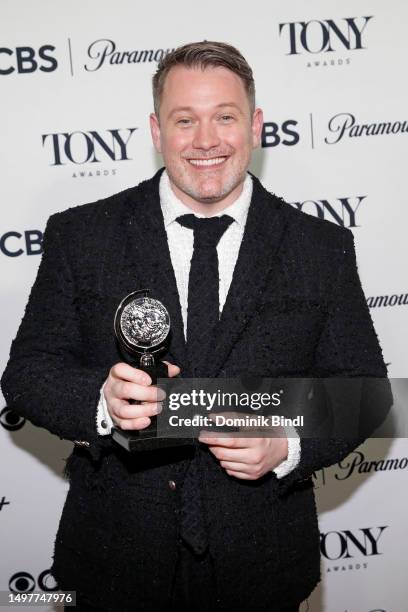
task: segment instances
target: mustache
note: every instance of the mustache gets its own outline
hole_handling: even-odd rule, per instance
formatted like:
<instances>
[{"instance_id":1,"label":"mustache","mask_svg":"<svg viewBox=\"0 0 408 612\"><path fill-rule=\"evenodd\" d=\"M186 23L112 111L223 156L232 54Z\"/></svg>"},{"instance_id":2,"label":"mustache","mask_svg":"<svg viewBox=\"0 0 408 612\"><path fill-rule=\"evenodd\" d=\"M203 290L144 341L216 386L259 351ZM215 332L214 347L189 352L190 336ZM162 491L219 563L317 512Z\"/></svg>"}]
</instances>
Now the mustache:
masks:
<instances>
[{"instance_id":1,"label":"mustache","mask_svg":"<svg viewBox=\"0 0 408 612\"><path fill-rule=\"evenodd\" d=\"M182 159L194 159L203 160L210 159L218 157L227 157L232 154L232 149L225 150L215 149L209 152L198 151L196 150L183 153Z\"/></svg>"}]
</instances>

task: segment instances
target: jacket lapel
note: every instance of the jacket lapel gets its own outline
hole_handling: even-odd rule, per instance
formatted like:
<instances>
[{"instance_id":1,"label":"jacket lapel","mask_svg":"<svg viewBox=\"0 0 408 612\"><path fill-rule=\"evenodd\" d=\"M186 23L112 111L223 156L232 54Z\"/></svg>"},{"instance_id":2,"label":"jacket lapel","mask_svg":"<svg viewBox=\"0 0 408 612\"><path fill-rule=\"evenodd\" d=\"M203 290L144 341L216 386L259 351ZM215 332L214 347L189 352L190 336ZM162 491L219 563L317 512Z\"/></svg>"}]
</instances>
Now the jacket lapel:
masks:
<instances>
[{"instance_id":1,"label":"jacket lapel","mask_svg":"<svg viewBox=\"0 0 408 612\"><path fill-rule=\"evenodd\" d=\"M272 282L273 274L277 272L277 254L284 235L284 230L286 226L286 215L282 214L283 201L268 193L256 178L253 177L253 193L243 238L226 302L224 307L207 356L205 371L208 377L216 377L219 373L228 356L243 330L255 312L258 306L267 282Z\"/></svg>"}]
</instances>

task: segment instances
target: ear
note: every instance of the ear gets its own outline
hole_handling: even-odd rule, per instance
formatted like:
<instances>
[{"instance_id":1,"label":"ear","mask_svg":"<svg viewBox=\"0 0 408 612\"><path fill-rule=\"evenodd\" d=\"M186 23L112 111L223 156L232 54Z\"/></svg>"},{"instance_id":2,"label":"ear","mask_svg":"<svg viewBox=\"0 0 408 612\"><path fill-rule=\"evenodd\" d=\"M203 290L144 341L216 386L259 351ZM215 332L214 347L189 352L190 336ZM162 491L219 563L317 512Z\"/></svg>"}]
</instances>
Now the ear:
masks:
<instances>
[{"instance_id":1,"label":"ear","mask_svg":"<svg viewBox=\"0 0 408 612\"><path fill-rule=\"evenodd\" d=\"M160 127L159 120L155 113L150 113L150 125L152 140L156 150L159 153L161 153L161 144Z\"/></svg>"},{"instance_id":2,"label":"ear","mask_svg":"<svg viewBox=\"0 0 408 612\"><path fill-rule=\"evenodd\" d=\"M252 143L254 149L260 146L261 141L261 137L263 125L263 112L260 108L256 108L253 114L252 121Z\"/></svg>"}]
</instances>

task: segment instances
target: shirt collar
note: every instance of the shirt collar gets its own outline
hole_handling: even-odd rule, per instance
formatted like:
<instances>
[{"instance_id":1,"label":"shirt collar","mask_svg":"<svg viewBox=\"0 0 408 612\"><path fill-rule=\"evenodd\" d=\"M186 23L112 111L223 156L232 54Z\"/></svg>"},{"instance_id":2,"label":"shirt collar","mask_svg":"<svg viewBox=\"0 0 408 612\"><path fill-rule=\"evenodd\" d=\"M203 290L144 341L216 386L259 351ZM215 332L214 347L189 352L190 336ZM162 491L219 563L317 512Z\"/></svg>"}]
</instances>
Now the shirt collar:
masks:
<instances>
[{"instance_id":1,"label":"shirt collar","mask_svg":"<svg viewBox=\"0 0 408 612\"><path fill-rule=\"evenodd\" d=\"M195 213L178 198L174 193L171 187L170 181L166 170L165 169L160 178L159 190L160 196L160 200L165 226L166 227L175 221L177 217L186 214L194 214L198 217L205 217L201 214ZM213 216L219 216L227 214L233 218L240 226L245 226L247 216L252 196L253 184L251 177L247 173L243 186L242 192L234 202L226 208Z\"/></svg>"}]
</instances>

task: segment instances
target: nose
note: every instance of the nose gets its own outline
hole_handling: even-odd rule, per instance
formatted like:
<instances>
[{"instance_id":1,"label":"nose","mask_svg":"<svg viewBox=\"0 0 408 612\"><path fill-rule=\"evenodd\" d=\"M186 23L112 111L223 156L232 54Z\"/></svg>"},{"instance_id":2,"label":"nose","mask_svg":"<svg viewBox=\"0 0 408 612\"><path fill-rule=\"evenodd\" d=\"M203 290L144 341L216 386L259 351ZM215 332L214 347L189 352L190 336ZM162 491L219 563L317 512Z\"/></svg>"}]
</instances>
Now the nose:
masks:
<instances>
[{"instance_id":1,"label":"nose","mask_svg":"<svg viewBox=\"0 0 408 612\"><path fill-rule=\"evenodd\" d=\"M203 121L198 123L194 132L194 136L192 144L194 148L208 150L212 148L216 147L220 145L220 140L219 136L217 132L217 126L210 121Z\"/></svg>"}]
</instances>

